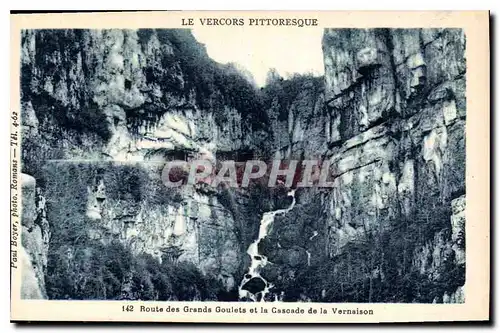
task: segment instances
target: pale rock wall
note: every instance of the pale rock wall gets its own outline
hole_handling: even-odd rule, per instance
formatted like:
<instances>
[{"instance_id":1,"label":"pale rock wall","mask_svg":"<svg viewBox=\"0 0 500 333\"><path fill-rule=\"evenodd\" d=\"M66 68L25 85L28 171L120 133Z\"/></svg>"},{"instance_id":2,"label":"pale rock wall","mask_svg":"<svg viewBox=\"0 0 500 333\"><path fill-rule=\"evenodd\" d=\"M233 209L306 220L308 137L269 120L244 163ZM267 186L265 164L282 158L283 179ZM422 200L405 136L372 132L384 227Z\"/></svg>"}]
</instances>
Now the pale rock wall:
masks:
<instances>
[{"instance_id":1,"label":"pale rock wall","mask_svg":"<svg viewBox=\"0 0 500 333\"><path fill-rule=\"evenodd\" d=\"M224 83L209 81L220 79L211 72L223 71L222 66L208 58L204 46L198 43L188 30L25 30L22 36L22 73L23 155L25 170L41 178L43 168L58 167L49 160L69 160L63 163L114 161L128 162L145 161L154 164L172 159L207 158L213 161L218 153L230 155L241 149L263 155L262 147L268 138L267 130L253 130L251 120L228 101L233 97L224 95ZM242 274L247 260L244 250L258 230L259 212L254 210L255 206L247 202L251 195L238 193L223 194L233 198L224 204L220 202L221 191L202 192L192 188L184 191L179 198L167 204L153 204L146 202L140 207L127 200L114 200L105 194L106 178L95 187L89 185L85 213L90 222L89 235L106 243L117 238L130 246L134 253L149 253L159 258L166 253L181 261L192 261L204 273L216 275L230 290ZM209 97L203 94L206 90L201 84L212 85ZM234 73L225 75L233 79L240 76ZM64 187L50 193L65 192ZM205 78L202 69L208 72ZM27 242L32 238L25 236Z\"/></svg>"},{"instance_id":2,"label":"pale rock wall","mask_svg":"<svg viewBox=\"0 0 500 333\"><path fill-rule=\"evenodd\" d=\"M324 84L322 78L309 77L305 79L304 78L292 79L291 84L297 92L295 95L289 91L280 92L287 97L283 98L288 104L286 108L286 115L282 114L284 106L280 104L280 98L279 94L274 96L266 112L268 113L270 121L270 129L273 136L272 148L275 153L273 158L280 159L286 159L290 158L295 159L320 159L327 149L325 134L328 129L325 124L324 109Z\"/></svg>"},{"instance_id":3,"label":"pale rock wall","mask_svg":"<svg viewBox=\"0 0 500 333\"><path fill-rule=\"evenodd\" d=\"M235 285L235 281L241 273L242 265L244 261L240 247L244 240L240 239L235 218L229 209L221 204L216 196L200 193L193 187L183 188L178 194L178 201L172 201L166 204L154 204L150 202L144 202L137 204L125 200L105 199L105 188L103 184L99 189L89 192L89 202L95 202L97 197L102 198L97 209L92 205L88 205L87 216L93 220L89 226L89 235L94 239L98 239L106 243L114 240L118 240L125 244L136 254L148 253L160 260L166 255L173 260L193 262L205 274L217 277L230 291Z\"/></svg>"},{"instance_id":4,"label":"pale rock wall","mask_svg":"<svg viewBox=\"0 0 500 333\"><path fill-rule=\"evenodd\" d=\"M27 30L23 32L22 51L23 99L23 112L30 117L24 117L25 124L34 128L34 139L44 139L53 150L62 150L61 155L67 158L129 160L141 160L154 158L159 154L161 158L170 151L181 150L195 153L202 152L230 151L254 145L254 139L241 115L241 111L225 103L223 94L215 90L212 96L199 96L191 73L184 73L181 67L183 57L199 57L200 66L218 66L209 59L203 46L197 43L188 31L178 30L175 34L184 44L192 44L192 51L199 54L180 54L173 44L179 41L159 30L64 30L60 32ZM42 131L37 131L37 126L41 121Z\"/></svg>"},{"instance_id":5,"label":"pale rock wall","mask_svg":"<svg viewBox=\"0 0 500 333\"><path fill-rule=\"evenodd\" d=\"M282 262L267 273L279 279L287 275L294 276L301 272L290 260L293 251L302 263L326 262L328 257L339 265L345 260L346 248L354 244L362 244L378 234L391 233L393 229L407 228L410 238L421 239L425 244L414 250L413 265L423 274L438 274L439 269L464 269L465 143L465 37L461 29L326 29L323 38L324 62L325 66L324 91L325 110L320 114L318 122L324 124L321 134L310 137L308 146L323 147L322 157L331 161L331 176L334 182L333 188L321 190L301 189L297 191L298 203L293 211L277 220L265 246L269 261ZM305 120L300 126L293 122L300 117L289 116L288 128L305 127ZM463 301L463 296L452 296L447 292L448 300ZM379 266L376 274L383 277L384 273ZM429 277L431 283L439 277ZM444 268L446 259L451 266ZM303 156L309 153L304 146Z\"/></svg>"},{"instance_id":6,"label":"pale rock wall","mask_svg":"<svg viewBox=\"0 0 500 333\"><path fill-rule=\"evenodd\" d=\"M45 274L47 266L47 259L50 233L49 224L46 218L45 198L40 194L40 189L36 187L36 182L34 178L26 174L22 174L22 204L23 206L21 224L22 224L22 245L20 249L20 254L22 265L21 297L27 299L42 299L47 298L45 287Z\"/></svg>"},{"instance_id":7,"label":"pale rock wall","mask_svg":"<svg viewBox=\"0 0 500 333\"><path fill-rule=\"evenodd\" d=\"M460 29L415 29L411 30L365 29L326 29L323 41L325 60L326 100L332 123L340 119L331 133L339 133L331 137L329 141L340 140L340 148L329 151L336 185L330 197L334 209L331 213L332 235L338 239L332 250L339 251L345 241L343 235L354 234L352 229L376 227L379 223L403 216L408 216L416 210L425 210L425 205L433 200L437 203L450 205L450 201L465 191L465 145L464 141L465 119L465 37Z\"/></svg>"}]
</instances>

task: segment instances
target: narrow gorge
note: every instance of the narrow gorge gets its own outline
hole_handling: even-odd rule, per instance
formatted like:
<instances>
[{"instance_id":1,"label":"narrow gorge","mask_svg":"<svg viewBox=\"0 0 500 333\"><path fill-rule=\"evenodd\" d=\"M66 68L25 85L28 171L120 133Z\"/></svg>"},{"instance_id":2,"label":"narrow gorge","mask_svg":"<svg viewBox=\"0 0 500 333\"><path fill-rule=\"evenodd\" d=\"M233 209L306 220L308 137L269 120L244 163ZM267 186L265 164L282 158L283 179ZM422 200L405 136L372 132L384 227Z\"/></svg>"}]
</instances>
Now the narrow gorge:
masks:
<instances>
[{"instance_id":1,"label":"narrow gorge","mask_svg":"<svg viewBox=\"0 0 500 333\"><path fill-rule=\"evenodd\" d=\"M101 30L24 30L21 41L22 199L22 237L23 297L56 299L205 300L232 301L464 303L465 267L465 126L466 120L465 37L461 29L325 29L322 42L325 76L295 74L285 79L271 71L265 86L260 89L239 65L216 63L188 29ZM162 181L162 169L167 161L205 159L217 164L223 161L274 160L329 161L333 187L280 186L270 187L256 181L245 187L196 185L167 188ZM180 169L178 179L186 177Z\"/></svg>"}]
</instances>

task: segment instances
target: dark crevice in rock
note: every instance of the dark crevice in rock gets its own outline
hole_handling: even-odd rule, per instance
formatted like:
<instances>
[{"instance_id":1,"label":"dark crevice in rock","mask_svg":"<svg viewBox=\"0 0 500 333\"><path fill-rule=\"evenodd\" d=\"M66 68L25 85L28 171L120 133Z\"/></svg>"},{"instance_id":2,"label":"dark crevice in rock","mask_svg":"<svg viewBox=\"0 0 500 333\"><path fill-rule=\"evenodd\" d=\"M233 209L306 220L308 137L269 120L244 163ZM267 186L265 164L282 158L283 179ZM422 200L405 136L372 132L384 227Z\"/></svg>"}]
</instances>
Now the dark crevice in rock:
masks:
<instances>
[{"instance_id":1,"label":"dark crevice in rock","mask_svg":"<svg viewBox=\"0 0 500 333\"><path fill-rule=\"evenodd\" d=\"M395 108L393 110L393 114L399 115L401 111L400 109L401 107L398 102L400 100L399 96L397 72L397 67L395 63L394 54L394 48L393 37L389 29L383 29L387 48L388 48L389 52L389 61L394 84L393 95L393 99L395 104Z\"/></svg>"},{"instance_id":2,"label":"dark crevice in rock","mask_svg":"<svg viewBox=\"0 0 500 333\"><path fill-rule=\"evenodd\" d=\"M339 177L349 172L354 172L352 171L358 170L373 164L381 162L380 161L380 159L376 159L368 163L363 164L347 170L343 172L336 174L332 175L332 176L334 179Z\"/></svg>"}]
</instances>

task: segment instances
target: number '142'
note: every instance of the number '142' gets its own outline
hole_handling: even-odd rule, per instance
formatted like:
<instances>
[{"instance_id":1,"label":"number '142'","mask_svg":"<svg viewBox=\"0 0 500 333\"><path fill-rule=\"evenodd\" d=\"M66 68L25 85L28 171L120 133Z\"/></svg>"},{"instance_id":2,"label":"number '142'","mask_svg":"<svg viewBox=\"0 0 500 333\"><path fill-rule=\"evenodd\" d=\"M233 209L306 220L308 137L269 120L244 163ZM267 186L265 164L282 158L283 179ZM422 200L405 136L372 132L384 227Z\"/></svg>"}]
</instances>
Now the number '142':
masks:
<instances>
[{"instance_id":1,"label":"number '142'","mask_svg":"<svg viewBox=\"0 0 500 333\"><path fill-rule=\"evenodd\" d=\"M126 305L122 306L122 311L125 312L133 312L133 306L131 305L124 306Z\"/></svg>"}]
</instances>

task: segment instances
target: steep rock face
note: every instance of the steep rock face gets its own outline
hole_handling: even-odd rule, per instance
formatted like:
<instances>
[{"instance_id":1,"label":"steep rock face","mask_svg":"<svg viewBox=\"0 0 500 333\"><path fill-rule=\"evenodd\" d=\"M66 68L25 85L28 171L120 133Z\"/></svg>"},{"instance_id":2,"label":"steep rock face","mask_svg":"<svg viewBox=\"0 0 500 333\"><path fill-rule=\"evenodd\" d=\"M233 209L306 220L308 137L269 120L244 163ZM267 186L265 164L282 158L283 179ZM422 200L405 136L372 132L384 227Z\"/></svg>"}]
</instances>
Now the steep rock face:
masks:
<instances>
[{"instance_id":1,"label":"steep rock face","mask_svg":"<svg viewBox=\"0 0 500 333\"><path fill-rule=\"evenodd\" d=\"M286 80L280 79L268 83L264 90L268 98L265 104L270 124L270 130L273 137L272 149L276 159L286 159L321 158L327 149L326 142L324 98L324 78L318 77L306 76L293 77Z\"/></svg>"},{"instance_id":2,"label":"steep rock face","mask_svg":"<svg viewBox=\"0 0 500 333\"><path fill-rule=\"evenodd\" d=\"M23 273L21 292L21 297L27 299L40 299L47 298L45 286L45 276L47 265L47 261L50 233L49 224L46 217L45 197L41 195L40 188L36 187L36 182L34 178L26 174L22 174L22 192L23 196L22 227L22 245L20 251Z\"/></svg>"},{"instance_id":3,"label":"steep rock face","mask_svg":"<svg viewBox=\"0 0 500 333\"><path fill-rule=\"evenodd\" d=\"M255 193L230 189L187 188L180 192L163 188L160 178L162 165L166 160L200 158L219 160L268 155L269 134L256 89L234 66L217 64L207 56L204 46L198 43L188 30L27 30L22 34L22 53L23 171L35 176L47 190L51 207L50 214L61 228L73 228L75 235L56 234L54 240L61 249L54 249L54 264L62 255L71 263L78 253L60 241L73 237L74 243L86 236L108 245L117 240L137 254L148 253L160 259L165 255L172 260L193 262L203 273L217 277L229 291L240 277L247 262L244 250L256 234L261 212L273 208L275 203L260 202ZM107 161L119 161L132 166L120 174L120 165L110 166ZM141 166L132 162L143 162Z\"/></svg>"},{"instance_id":4,"label":"steep rock face","mask_svg":"<svg viewBox=\"0 0 500 333\"><path fill-rule=\"evenodd\" d=\"M184 154L213 154L217 151L232 151L244 148L253 149L263 143L267 133L258 130L262 117L253 123L247 116L259 107L248 103L248 96L239 100L235 95L239 90L254 95L252 86L233 67L219 65L209 59L203 46L196 41L188 30L30 30L22 33L22 106L26 125L33 129L31 136L24 138L33 144L32 151L25 152L29 159L42 152L47 159L62 158L129 160L141 160L168 156L179 150ZM226 91L229 84L235 92ZM34 144L41 140L45 143L41 146Z\"/></svg>"},{"instance_id":5,"label":"steep rock face","mask_svg":"<svg viewBox=\"0 0 500 333\"><path fill-rule=\"evenodd\" d=\"M412 216L429 212L441 205L450 206L451 200L465 192L465 144L464 140L465 120L465 62L464 58L465 38L459 29L434 30L385 30L381 29L355 30L346 30L325 31L324 41L326 76L326 95L332 118L340 117L340 122L332 132L338 132L341 138L346 138L338 149L331 152L331 157L336 185L331 197L334 209L331 213L334 231L340 239L334 252L342 245L340 230L348 235L361 227L369 230L381 223L396 218Z\"/></svg>"},{"instance_id":6,"label":"steep rock face","mask_svg":"<svg viewBox=\"0 0 500 333\"><path fill-rule=\"evenodd\" d=\"M325 136L316 136L316 145L329 147L323 156L331 162L331 175L334 181L334 188L320 190L298 189L299 203L293 211L276 223L271 235L267 254L275 258L281 271L276 277L292 299L300 299L307 295L317 299L368 301L398 300L428 302L434 301L419 291L396 290L404 287L406 277L418 272L425 281L423 289L434 295L436 301L463 300L460 296L449 297L464 282L464 245L457 235L465 233L460 211L464 207L465 179L465 37L460 29L326 29L323 40L325 71ZM301 266L317 262L319 266L308 269L295 269L291 257L300 258ZM310 288L306 275L318 275L315 287ZM384 283L401 284L389 292L384 290ZM333 273L321 279L322 271L329 269ZM398 254L384 251L386 246Z\"/></svg>"},{"instance_id":7,"label":"steep rock face","mask_svg":"<svg viewBox=\"0 0 500 333\"><path fill-rule=\"evenodd\" d=\"M46 195L50 203L49 220L60 218L50 240L55 244L51 257L53 270L65 263L62 256L71 262L85 251L89 241L111 246L117 243L124 245L133 255L140 257L147 254L161 262L191 263L203 274L221 282L227 293L234 291L249 263L245 250L257 235L260 219L264 211L270 211L285 204L279 200L286 195L282 189L269 190L256 184L246 189L212 188L204 184L174 188L167 188L160 179L161 167L146 167L140 163L128 164L110 162L85 164L55 163L49 164L44 170L47 191Z\"/></svg>"},{"instance_id":8,"label":"steep rock face","mask_svg":"<svg viewBox=\"0 0 500 333\"><path fill-rule=\"evenodd\" d=\"M192 262L205 274L217 277L230 292L235 286L247 264L245 246L251 242L255 234L261 212L265 209L271 209L265 205L271 198L265 198L252 191L236 191L229 189L214 189L198 186L185 187L173 193L149 193L139 201L125 200L121 198L106 196L105 183L116 186L105 173L101 173L102 180L96 187L89 189L88 202L99 202L97 209L91 204L87 205L86 215L92 219L89 228L91 238L109 242L117 240L127 245L136 254L148 253L159 259L166 257L171 260Z\"/></svg>"}]
</instances>

